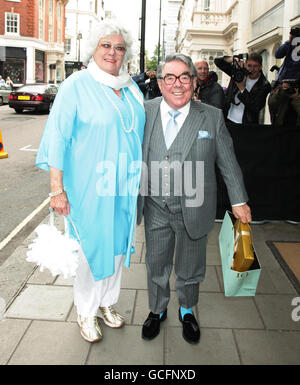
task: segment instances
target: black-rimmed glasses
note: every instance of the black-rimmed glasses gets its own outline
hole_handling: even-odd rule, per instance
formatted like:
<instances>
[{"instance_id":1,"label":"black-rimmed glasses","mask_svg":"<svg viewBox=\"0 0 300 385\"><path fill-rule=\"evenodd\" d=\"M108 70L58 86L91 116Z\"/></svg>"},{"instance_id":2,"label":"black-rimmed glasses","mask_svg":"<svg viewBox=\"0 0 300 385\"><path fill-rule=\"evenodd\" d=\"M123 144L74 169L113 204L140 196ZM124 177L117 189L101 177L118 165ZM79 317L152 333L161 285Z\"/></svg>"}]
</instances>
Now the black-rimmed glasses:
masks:
<instances>
[{"instance_id":1,"label":"black-rimmed glasses","mask_svg":"<svg viewBox=\"0 0 300 385\"><path fill-rule=\"evenodd\" d=\"M167 74L163 77L161 77L167 85L172 85L176 82L177 78L183 84L190 84L193 76L190 73L186 72L178 76L177 76L173 74Z\"/></svg>"}]
</instances>

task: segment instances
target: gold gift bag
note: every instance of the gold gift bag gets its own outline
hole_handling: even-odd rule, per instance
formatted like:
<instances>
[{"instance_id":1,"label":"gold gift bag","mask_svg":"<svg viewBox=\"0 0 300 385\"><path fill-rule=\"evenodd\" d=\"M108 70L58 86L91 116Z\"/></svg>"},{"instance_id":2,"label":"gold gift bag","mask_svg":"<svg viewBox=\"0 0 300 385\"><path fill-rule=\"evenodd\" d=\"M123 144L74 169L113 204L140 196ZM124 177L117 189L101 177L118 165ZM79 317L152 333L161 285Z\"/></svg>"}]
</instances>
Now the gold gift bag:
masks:
<instances>
[{"instance_id":1,"label":"gold gift bag","mask_svg":"<svg viewBox=\"0 0 300 385\"><path fill-rule=\"evenodd\" d=\"M234 250L233 261L231 269L240 272L244 272L249 270L254 261L254 253L252 243L252 239L250 225L242 223L240 220L236 220L234 227L235 237Z\"/></svg>"}]
</instances>

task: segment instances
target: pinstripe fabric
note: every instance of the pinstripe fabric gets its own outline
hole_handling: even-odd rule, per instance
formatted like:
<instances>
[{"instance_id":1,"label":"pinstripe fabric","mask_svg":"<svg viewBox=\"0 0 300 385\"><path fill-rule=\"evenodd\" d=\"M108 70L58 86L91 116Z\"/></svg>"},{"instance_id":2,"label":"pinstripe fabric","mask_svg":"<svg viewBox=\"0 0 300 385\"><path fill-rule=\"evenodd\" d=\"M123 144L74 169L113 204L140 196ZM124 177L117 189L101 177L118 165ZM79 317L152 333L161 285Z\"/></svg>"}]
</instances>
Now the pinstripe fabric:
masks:
<instances>
[{"instance_id":1,"label":"pinstripe fabric","mask_svg":"<svg viewBox=\"0 0 300 385\"><path fill-rule=\"evenodd\" d=\"M191 101L190 112L183 125L178 136L171 146L176 145L176 140L180 142L178 158L181 162L190 161L192 165L190 173L182 178L182 183L196 174L196 161L204 161L204 181L196 187L204 189L204 201L198 207L188 207L187 202L190 197L184 195L185 191L184 184L182 188L183 194L180 198L181 212L172 214L165 206L156 204L150 197L139 196L137 220L139 224L144 211L145 217L146 251L146 261L148 278L149 304L151 311L156 314L164 311L168 304L170 295L169 280L172 267L173 255L175 250L175 271L177 276L176 287L180 305L189 308L198 302L199 283L204 279L206 260L206 237L209 231L213 228L216 210L217 186L215 172L215 165L218 165L227 187L231 204L247 202L248 198L243 181L242 173L235 157L232 140L225 125L222 111L211 106ZM160 122L160 108L161 98L157 98L145 103L146 117L146 122L143 145L143 160L148 164L150 151L150 147L157 144L157 140L155 136L156 129ZM148 184L147 173L142 172L141 189L146 196ZM208 135L203 139L199 132L206 131Z\"/></svg>"},{"instance_id":2,"label":"pinstripe fabric","mask_svg":"<svg viewBox=\"0 0 300 385\"><path fill-rule=\"evenodd\" d=\"M205 236L197 240L191 240L186 231L181 213L174 214L169 211L167 207L163 208L159 206L147 197L145 205L145 229L147 249L146 254L147 279L148 285L149 308L153 313L158 314L164 311L167 307L170 297L170 291L169 280L173 265L173 255L175 263L174 265L176 277L176 289L180 305L189 308L197 304L199 295L199 284L204 280L206 268L206 243L207 237Z\"/></svg>"},{"instance_id":3,"label":"pinstripe fabric","mask_svg":"<svg viewBox=\"0 0 300 385\"><path fill-rule=\"evenodd\" d=\"M200 186L204 191L204 203L199 207L187 207L187 200L191 199L183 194L181 198L181 204L184 220L189 236L193 239L198 239L207 234L213 228L216 211L217 195L217 188L215 172L215 164L219 167L227 188L231 205L249 201L243 182L243 177L235 156L232 140L224 121L222 111L214 107L201 103L191 101L190 112L183 125L180 131L185 130L185 135L181 150L181 161L192 161L193 167L191 174L195 175L195 161L204 161L204 185ZM159 113L160 108L161 98L157 98L145 103L146 117L146 121L143 145L143 158L144 162L148 163L149 150L150 140L153 132L154 124ZM141 223L143 212L144 200L144 196L139 196L137 218L138 224ZM142 172L141 185L141 189L143 193L147 192L148 180L147 172ZM198 139L199 130L208 132L210 139Z\"/></svg>"}]
</instances>

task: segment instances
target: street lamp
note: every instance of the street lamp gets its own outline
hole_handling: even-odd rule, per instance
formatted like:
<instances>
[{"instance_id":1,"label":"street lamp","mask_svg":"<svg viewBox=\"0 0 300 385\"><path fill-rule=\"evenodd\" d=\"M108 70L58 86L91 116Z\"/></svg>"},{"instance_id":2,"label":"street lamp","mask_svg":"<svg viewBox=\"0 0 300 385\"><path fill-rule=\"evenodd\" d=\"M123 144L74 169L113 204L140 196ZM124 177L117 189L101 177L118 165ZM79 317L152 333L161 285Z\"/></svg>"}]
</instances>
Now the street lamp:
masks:
<instances>
[{"instance_id":1,"label":"street lamp","mask_svg":"<svg viewBox=\"0 0 300 385\"><path fill-rule=\"evenodd\" d=\"M80 63L80 41L82 38L82 34L80 31L77 35L78 45L78 63Z\"/></svg>"},{"instance_id":2,"label":"street lamp","mask_svg":"<svg viewBox=\"0 0 300 385\"><path fill-rule=\"evenodd\" d=\"M141 34L140 41L141 39L140 54L140 73L143 73L145 70L145 33L146 13L146 0L142 0L142 6L141 25Z\"/></svg>"},{"instance_id":3,"label":"street lamp","mask_svg":"<svg viewBox=\"0 0 300 385\"><path fill-rule=\"evenodd\" d=\"M166 21L163 21L163 25L162 23L163 29L163 44L162 51L163 49L162 58L163 62L165 59L165 27L167 26Z\"/></svg>"},{"instance_id":4,"label":"street lamp","mask_svg":"<svg viewBox=\"0 0 300 385\"><path fill-rule=\"evenodd\" d=\"M161 27L161 12L162 0L160 0L159 16L159 30L158 45L158 55L157 64L161 63L160 62L160 43Z\"/></svg>"}]
</instances>

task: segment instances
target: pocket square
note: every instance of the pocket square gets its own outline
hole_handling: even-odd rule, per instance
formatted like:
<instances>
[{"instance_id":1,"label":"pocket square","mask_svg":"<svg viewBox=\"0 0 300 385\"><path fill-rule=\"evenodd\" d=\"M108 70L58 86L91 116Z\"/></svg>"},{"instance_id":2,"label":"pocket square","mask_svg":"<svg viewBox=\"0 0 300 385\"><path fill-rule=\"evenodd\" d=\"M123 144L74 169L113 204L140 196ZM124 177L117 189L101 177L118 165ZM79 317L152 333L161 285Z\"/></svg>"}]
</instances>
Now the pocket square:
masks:
<instances>
[{"instance_id":1,"label":"pocket square","mask_svg":"<svg viewBox=\"0 0 300 385\"><path fill-rule=\"evenodd\" d=\"M198 139L211 139L211 135L206 131L203 130L199 130L198 135Z\"/></svg>"}]
</instances>

